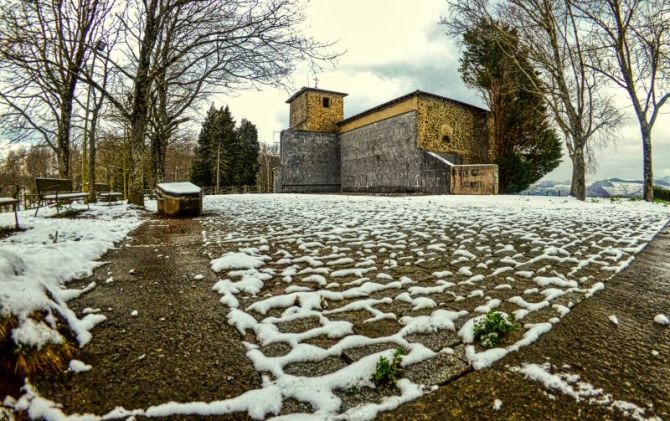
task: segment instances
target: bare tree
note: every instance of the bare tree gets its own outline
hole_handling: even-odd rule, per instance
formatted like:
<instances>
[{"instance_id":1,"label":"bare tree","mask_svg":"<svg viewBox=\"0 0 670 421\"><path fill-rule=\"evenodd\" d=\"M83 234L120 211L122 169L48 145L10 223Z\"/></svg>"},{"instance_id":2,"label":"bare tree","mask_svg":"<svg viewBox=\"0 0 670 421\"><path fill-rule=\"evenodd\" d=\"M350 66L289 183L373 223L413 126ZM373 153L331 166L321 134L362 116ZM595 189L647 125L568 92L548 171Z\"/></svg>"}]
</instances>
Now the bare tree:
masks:
<instances>
[{"instance_id":1,"label":"bare tree","mask_svg":"<svg viewBox=\"0 0 670 421\"><path fill-rule=\"evenodd\" d=\"M0 102L4 107L4 126L14 139L37 138L50 146L58 156L59 172L62 177L68 177L70 173L70 139L76 92L81 70L91 52L91 47L98 28L110 10L111 4L110 0L60 0L30 1L8 0L0 4L0 72L2 76L0 82L4 87L0 94Z\"/></svg>"},{"instance_id":2,"label":"bare tree","mask_svg":"<svg viewBox=\"0 0 670 421\"><path fill-rule=\"evenodd\" d=\"M104 92L110 103L117 107L130 123L129 202L143 206L144 176L142 162L150 120L154 122L152 126L157 158L154 171L161 173L164 162L165 146L175 127L185 120L184 114L203 96L210 93L264 85L282 85L300 60L309 60L316 65L335 58L326 52L328 45L299 34L299 26L305 21L300 0L213 0L209 1L189 0L136 0L128 4L132 12L124 15L123 24L126 48L122 55L127 61L112 61L132 86L130 106L126 108L124 98L115 95L109 90L105 90L90 77L85 80Z\"/></svg>"},{"instance_id":3,"label":"bare tree","mask_svg":"<svg viewBox=\"0 0 670 421\"><path fill-rule=\"evenodd\" d=\"M273 169L280 165L280 161L278 144L271 144L261 143L258 158L259 167L257 177L257 186L259 187L259 191L269 192L273 192Z\"/></svg>"},{"instance_id":4,"label":"bare tree","mask_svg":"<svg viewBox=\"0 0 670 421\"><path fill-rule=\"evenodd\" d=\"M647 1L643 0L573 0L576 6L590 27L589 46L593 52L591 66L617 86L625 90L629 97L639 124L643 148L644 200L653 201L652 130L662 108L670 98L670 0Z\"/></svg>"},{"instance_id":5,"label":"bare tree","mask_svg":"<svg viewBox=\"0 0 670 421\"><path fill-rule=\"evenodd\" d=\"M585 177L587 164L594 164L592 149L594 140L607 138L620 123L621 115L611 103L611 99L603 94L601 75L590 66L583 40L584 34L577 21L573 5L568 0L512 0L492 6L485 0L452 0L451 4L451 16L440 21L448 26L449 34L459 36L472 24L484 18L492 23L501 22L517 31L522 48L528 52L529 59L540 76L536 78L529 76L537 93L543 96L556 125L565 137L566 145L573 166L571 194L582 201L586 197ZM500 33L501 41L507 36L502 27ZM501 49L505 49L506 42L501 42ZM518 70L527 71L520 64ZM514 54L508 54L514 60Z\"/></svg>"}]
</instances>

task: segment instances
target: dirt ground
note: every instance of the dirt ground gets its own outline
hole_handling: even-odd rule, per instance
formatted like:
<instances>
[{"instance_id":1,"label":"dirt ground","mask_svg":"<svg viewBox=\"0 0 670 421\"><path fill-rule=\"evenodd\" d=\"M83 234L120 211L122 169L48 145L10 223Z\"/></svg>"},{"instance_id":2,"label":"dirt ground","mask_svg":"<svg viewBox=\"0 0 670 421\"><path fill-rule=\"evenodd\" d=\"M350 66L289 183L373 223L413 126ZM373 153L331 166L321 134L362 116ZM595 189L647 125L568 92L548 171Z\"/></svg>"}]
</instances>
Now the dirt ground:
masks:
<instances>
[{"instance_id":1,"label":"dirt ground","mask_svg":"<svg viewBox=\"0 0 670 421\"><path fill-rule=\"evenodd\" d=\"M90 372L74 374L68 372L32 380L43 396L61 404L66 413L92 413L103 414L119 406L132 409L173 401L210 401L235 396L260 386L260 378L246 357L239 333L227 323L226 314L211 287L217 277L209 268L209 258L203 257L199 221L191 219L160 219L154 216L129 235L125 242L106 254L101 260L109 263L97 269L91 278L81 280L79 285L71 283L72 287L83 286L95 279L97 288L70 303L71 308L80 315L86 308L99 309L108 319L95 328L93 339L76 358L95 367ZM198 274L205 276L201 281L193 278Z\"/></svg>"}]
</instances>

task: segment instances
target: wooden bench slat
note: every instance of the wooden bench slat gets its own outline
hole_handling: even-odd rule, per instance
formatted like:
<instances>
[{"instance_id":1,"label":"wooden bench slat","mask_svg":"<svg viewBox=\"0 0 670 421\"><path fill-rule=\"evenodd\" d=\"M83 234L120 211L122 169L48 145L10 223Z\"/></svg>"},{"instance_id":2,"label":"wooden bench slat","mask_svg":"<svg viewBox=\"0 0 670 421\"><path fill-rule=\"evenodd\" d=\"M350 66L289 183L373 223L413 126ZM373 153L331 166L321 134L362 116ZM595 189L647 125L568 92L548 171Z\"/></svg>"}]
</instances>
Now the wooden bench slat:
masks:
<instances>
[{"instance_id":1,"label":"wooden bench slat","mask_svg":"<svg viewBox=\"0 0 670 421\"><path fill-rule=\"evenodd\" d=\"M0 205L7 205L16 204L19 202L18 199L17 199L10 197L0 197Z\"/></svg>"},{"instance_id":2,"label":"wooden bench slat","mask_svg":"<svg viewBox=\"0 0 670 421\"><path fill-rule=\"evenodd\" d=\"M59 193L57 194L45 195L44 194L43 199L48 200L67 199L74 198L84 198L88 196L88 194L86 193Z\"/></svg>"}]
</instances>

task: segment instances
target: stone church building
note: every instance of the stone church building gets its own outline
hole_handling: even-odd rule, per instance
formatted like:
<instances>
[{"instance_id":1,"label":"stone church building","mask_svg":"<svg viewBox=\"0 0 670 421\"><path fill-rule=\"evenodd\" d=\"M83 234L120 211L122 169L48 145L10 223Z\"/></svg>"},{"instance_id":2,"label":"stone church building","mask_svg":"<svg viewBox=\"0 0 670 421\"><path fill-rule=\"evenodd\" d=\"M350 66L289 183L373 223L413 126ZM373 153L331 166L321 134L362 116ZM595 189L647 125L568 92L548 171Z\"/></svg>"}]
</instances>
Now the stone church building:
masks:
<instances>
[{"instance_id":1,"label":"stone church building","mask_svg":"<svg viewBox=\"0 0 670 421\"><path fill-rule=\"evenodd\" d=\"M498 166L490 164L495 160L495 149L488 131L489 114L486 110L455 100L420 91L405 95L348 118L343 119L345 93L313 88L303 88L286 101L290 106L290 128L281 132L280 147L281 166L275 169L275 192L388 192L442 194L496 194L498 190Z\"/></svg>"}]
</instances>

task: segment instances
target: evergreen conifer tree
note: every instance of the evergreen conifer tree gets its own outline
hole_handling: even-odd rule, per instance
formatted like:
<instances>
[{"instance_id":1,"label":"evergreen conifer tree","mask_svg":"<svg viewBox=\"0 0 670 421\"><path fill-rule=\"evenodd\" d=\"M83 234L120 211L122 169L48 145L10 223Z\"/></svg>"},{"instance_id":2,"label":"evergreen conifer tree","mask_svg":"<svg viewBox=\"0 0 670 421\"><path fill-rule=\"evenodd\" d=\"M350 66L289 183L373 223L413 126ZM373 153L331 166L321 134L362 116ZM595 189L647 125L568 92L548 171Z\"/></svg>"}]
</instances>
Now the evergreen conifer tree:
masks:
<instances>
[{"instance_id":1,"label":"evergreen conifer tree","mask_svg":"<svg viewBox=\"0 0 670 421\"><path fill-rule=\"evenodd\" d=\"M228 106L217 109L211 106L200 131L191 173L191 181L200 186L217 186L217 173L218 175L218 187L251 185L255 185L257 172L259 167L257 159L260 148L256 126L246 119L242 119L240 127L236 128L235 122Z\"/></svg>"},{"instance_id":2,"label":"evergreen conifer tree","mask_svg":"<svg viewBox=\"0 0 670 421\"><path fill-rule=\"evenodd\" d=\"M216 130L213 141L212 146L214 154L212 162L212 171L214 179L212 185L216 185L217 168L218 170L220 187L233 185L233 178L235 163L237 159L239 149L235 127L235 122L228 106L219 109L216 120Z\"/></svg>"},{"instance_id":3,"label":"evergreen conifer tree","mask_svg":"<svg viewBox=\"0 0 670 421\"><path fill-rule=\"evenodd\" d=\"M240 156L237 162L235 185L256 185L256 176L259 168L258 159L258 155L260 148L257 129L255 125L246 119L242 119L240 126L237 131L240 149Z\"/></svg>"},{"instance_id":4,"label":"evergreen conifer tree","mask_svg":"<svg viewBox=\"0 0 670 421\"><path fill-rule=\"evenodd\" d=\"M195 150L195 157L192 164L191 171L191 181L195 184L201 186L211 186L213 177L212 168L212 141L213 131L215 130L216 118L218 112L212 104L203 123L198 138L198 143Z\"/></svg>"},{"instance_id":5,"label":"evergreen conifer tree","mask_svg":"<svg viewBox=\"0 0 670 421\"><path fill-rule=\"evenodd\" d=\"M497 22L482 20L478 25L471 28L462 36L465 48L459 70L465 83L479 90L488 104L494 119L493 132L496 151L496 162L499 166L499 190L503 193L516 193L526 189L530 185L558 166L562 155L561 142L555 130L550 126L546 106L542 97L536 90L536 72L529 63L527 53L520 48L516 34L513 30L505 28L506 37L500 37L500 29Z\"/></svg>"}]
</instances>

